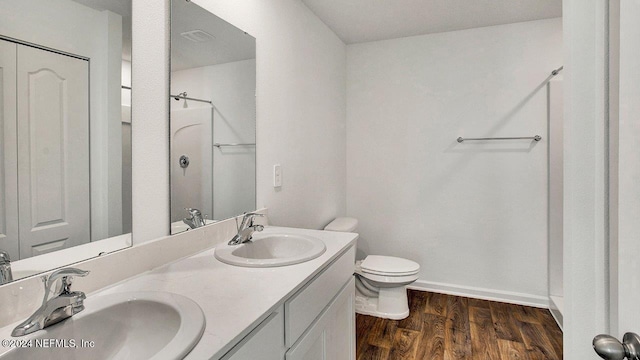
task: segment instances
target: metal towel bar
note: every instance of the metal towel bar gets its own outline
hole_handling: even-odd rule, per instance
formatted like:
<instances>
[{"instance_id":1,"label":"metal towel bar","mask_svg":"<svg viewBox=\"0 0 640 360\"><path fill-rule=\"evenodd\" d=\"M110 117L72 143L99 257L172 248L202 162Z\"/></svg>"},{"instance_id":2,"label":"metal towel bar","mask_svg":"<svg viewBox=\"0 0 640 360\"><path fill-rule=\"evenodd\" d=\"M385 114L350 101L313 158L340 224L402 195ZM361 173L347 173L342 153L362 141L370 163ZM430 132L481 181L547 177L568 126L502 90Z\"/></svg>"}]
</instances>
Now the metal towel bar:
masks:
<instances>
[{"instance_id":1,"label":"metal towel bar","mask_svg":"<svg viewBox=\"0 0 640 360\"><path fill-rule=\"evenodd\" d=\"M468 138L458 137L457 140L458 143L462 143L463 141L474 140L512 140L527 139L532 140L539 141L542 139L540 135L536 135L532 137L498 137L476 138Z\"/></svg>"},{"instance_id":2,"label":"metal towel bar","mask_svg":"<svg viewBox=\"0 0 640 360\"><path fill-rule=\"evenodd\" d=\"M254 146L257 144L253 143L214 143L213 146L219 148L225 146Z\"/></svg>"}]
</instances>

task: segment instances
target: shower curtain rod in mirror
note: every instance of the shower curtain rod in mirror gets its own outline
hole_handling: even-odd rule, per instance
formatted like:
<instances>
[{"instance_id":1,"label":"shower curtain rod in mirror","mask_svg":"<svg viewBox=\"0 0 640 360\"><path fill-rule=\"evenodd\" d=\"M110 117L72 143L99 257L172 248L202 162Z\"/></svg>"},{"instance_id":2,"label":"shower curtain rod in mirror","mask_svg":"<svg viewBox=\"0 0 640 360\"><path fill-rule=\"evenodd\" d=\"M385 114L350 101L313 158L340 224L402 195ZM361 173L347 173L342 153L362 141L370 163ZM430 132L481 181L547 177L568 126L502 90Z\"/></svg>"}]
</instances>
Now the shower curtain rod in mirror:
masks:
<instances>
[{"instance_id":1,"label":"shower curtain rod in mirror","mask_svg":"<svg viewBox=\"0 0 640 360\"><path fill-rule=\"evenodd\" d=\"M553 70L551 73L552 76L555 76L559 74L559 72L563 70L564 66L560 66L559 68Z\"/></svg>"},{"instance_id":2,"label":"shower curtain rod in mirror","mask_svg":"<svg viewBox=\"0 0 640 360\"><path fill-rule=\"evenodd\" d=\"M171 98L178 98L193 101L202 102L207 103L213 105L213 104L211 100L207 100L194 98L188 97L181 95L170 95ZM124 89L130 90L132 89L131 87L122 85L121 88Z\"/></svg>"}]
</instances>

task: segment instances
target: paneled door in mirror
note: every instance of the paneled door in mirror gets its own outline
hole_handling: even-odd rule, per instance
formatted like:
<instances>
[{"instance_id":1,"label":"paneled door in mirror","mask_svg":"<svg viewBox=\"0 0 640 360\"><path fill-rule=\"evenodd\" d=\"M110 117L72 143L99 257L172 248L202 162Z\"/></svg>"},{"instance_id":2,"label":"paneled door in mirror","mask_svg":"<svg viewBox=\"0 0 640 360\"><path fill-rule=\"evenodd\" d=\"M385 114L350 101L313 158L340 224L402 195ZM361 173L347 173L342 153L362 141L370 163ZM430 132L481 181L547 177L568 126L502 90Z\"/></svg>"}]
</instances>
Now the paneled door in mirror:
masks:
<instances>
[{"instance_id":1,"label":"paneled door in mirror","mask_svg":"<svg viewBox=\"0 0 640 360\"><path fill-rule=\"evenodd\" d=\"M0 0L0 251L13 280L25 277L131 245L131 105L130 101L131 43L131 0L30 0L14 1Z\"/></svg>"}]
</instances>

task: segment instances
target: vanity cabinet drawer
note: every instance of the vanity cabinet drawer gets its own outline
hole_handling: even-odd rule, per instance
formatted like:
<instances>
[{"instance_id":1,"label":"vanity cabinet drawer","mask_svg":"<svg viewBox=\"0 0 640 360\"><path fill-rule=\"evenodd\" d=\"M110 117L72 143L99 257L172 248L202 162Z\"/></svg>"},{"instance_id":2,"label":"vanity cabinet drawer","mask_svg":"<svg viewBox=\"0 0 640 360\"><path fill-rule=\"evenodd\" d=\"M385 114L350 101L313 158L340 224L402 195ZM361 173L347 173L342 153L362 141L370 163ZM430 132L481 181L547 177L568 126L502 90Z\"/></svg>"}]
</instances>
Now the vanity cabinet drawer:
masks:
<instances>
[{"instance_id":1,"label":"vanity cabinet drawer","mask_svg":"<svg viewBox=\"0 0 640 360\"><path fill-rule=\"evenodd\" d=\"M286 349L284 346L284 322L283 307L281 306L254 329L221 359L224 360L253 360L257 359L274 360L283 360Z\"/></svg>"},{"instance_id":2,"label":"vanity cabinet drawer","mask_svg":"<svg viewBox=\"0 0 640 360\"><path fill-rule=\"evenodd\" d=\"M307 286L302 289L289 300L285 304L285 330L286 348L291 347L327 306L340 290L350 279L354 273L355 253L355 247L352 246L321 273L309 282Z\"/></svg>"}]
</instances>

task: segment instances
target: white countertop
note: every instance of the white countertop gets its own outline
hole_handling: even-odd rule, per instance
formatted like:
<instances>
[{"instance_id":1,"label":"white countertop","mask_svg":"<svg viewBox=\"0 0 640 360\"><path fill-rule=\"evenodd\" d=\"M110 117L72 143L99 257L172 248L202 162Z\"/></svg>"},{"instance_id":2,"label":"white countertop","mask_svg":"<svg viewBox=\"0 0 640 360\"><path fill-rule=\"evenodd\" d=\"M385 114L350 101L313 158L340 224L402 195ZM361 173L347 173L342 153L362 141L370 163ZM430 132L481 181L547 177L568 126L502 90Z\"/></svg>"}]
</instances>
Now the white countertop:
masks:
<instances>
[{"instance_id":1,"label":"white countertop","mask_svg":"<svg viewBox=\"0 0 640 360\"><path fill-rule=\"evenodd\" d=\"M185 359L215 359L221 357L280 305L303 286L326 266L356 242L358 234L278 227L266 227L263 233L285 233L315 236L325 242L326 252L317 258L300 264L270 268L245 268L225 264L214 258L214 250L210 249L190 257L142 274L104 290L88 295L90 297L119 292L136 291L166 291L180 294L192 299L200 305L206 317L206 329L200 341Z\"/></svg>"}]
</instances>

